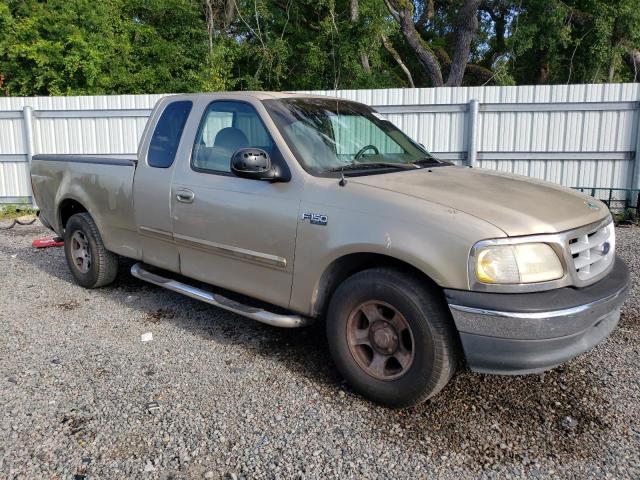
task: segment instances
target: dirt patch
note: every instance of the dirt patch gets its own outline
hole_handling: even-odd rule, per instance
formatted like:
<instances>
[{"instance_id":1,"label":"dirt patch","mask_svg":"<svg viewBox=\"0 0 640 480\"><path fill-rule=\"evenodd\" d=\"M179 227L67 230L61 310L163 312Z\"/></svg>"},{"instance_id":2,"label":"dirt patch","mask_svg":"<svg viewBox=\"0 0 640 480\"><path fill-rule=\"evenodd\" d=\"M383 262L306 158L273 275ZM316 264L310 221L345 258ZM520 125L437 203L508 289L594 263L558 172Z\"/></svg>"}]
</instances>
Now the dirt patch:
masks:
<instances>
[{"instance_id":1,"label":"dirt patch","mask_svg":"<svg viewBox=\"0 0 640 480\"><path fill-rule=\"evenodd\" d=\"M71 300L71 301L60 303L55 305L55 308L65 311L72 311L80 307L80 303L79 302L75 300Z\"/></svg>"},{"instance_id":2,"label":"dirt patch","mask_svg":"<svg viewBox=\"0 0 640 480\"><path fill-rule=\"evenodd\" d=\"M92 418L76 410L71 410L68 414L64 415L61 421L65 434L75 439L80 446L84 445L89 442L90 442L95 438L95 434L90 427L90 425Z\"/></svg>"},{"instance_id":3,"label":"dirt patch","mask_svg":"<svg viewBox=\"0 0 640 480\"><path fill-rule=\"evenodd\" d=\"M175 317L175 310L168 308L159 308L159 309L152 311L146 313L144 319L151 323L157 323L164 319L169 319Z\"/></svg>"}]
</instances>

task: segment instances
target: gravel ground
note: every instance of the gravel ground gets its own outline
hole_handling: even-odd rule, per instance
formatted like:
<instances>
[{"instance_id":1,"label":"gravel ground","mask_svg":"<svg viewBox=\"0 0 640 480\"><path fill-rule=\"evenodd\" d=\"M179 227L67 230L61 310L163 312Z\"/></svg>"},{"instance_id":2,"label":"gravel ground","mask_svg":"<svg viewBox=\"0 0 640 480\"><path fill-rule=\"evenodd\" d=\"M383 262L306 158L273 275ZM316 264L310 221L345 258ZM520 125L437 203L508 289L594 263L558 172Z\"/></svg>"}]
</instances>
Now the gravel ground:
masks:
<instances>
[{"instance_id":1,"label":"gravel ground","mask_svg":"<svg viewBox=\"0 0 640 480\"><path fill-rule=\"evenodd\" d=\"M135 280L124 270L110 288L88 291L75 285L66 267L62 249L35 250L30 246L32 239L48 233L35 225L0 233L0 478L260 478L323 477L410 478L501 478L515 476L581 478L640 478L640 375L639 371L640 295L637 276L618 329L611 338L590 353L546 374L518 377L496 377L460 372L437 398L415 408L396 411L377 406L352 393L342 381L329 358L321 325L298 331L282 330L262 325ZM640 266L640 228L619 228L618 233L619 252L636 272ZM153 341L141 343L141 334L152 332Z\"/></svg>"}]
</instances>

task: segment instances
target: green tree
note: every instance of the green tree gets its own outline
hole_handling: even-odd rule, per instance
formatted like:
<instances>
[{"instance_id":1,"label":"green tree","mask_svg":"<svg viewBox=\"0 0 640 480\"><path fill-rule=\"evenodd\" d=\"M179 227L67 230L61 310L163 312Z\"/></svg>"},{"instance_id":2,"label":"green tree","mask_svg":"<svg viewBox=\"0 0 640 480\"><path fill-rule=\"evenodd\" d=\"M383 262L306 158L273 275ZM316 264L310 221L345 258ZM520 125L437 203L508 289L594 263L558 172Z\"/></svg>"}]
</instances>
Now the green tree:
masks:
<instances>
[{"instance_id":1,"label":"green tree","mask_svg":"<svg viewBox=\"0 0 640 480\"><path fill-rule=\"evenodd\" d=\"M102 56L110 39L105 24L113 14L109 9L110 5L102 4L95 5L88 1L75 1L72 9L65 1L39 2L10 2L0 7L0 30L2 34L0 41L0 69L5 90L12 95L89 93L100 83Z\"/></svg>"},{"instance_id":2,"label":"green tree","mask_svg":"<svg viewBox=\"0 0 640 480\"><path fill-rule=\"evenodd\" d=\"M640 9L634 0L51 0L4 0L0 5L0 92L6 95L49 95L181 92L244 89L285 90L455 85L470 85L638 81L640 77Z\"/></svg>"},{"instance_id":3,"label":"green tree","mask_svg":"<svg viewBox=\"0 0 640 480\"><path fill-rule=\"evenodd\" d=\"M207 48L205 23L200 4L186 0L147 0L143 1L121 0L100 1L82 0L51 0L47 2L28 0L4 4L0 9L0 69L5 93L13 95L67 95L71 94L184 92L197 91L205 86L210 89L225 89L228 81L228 70L220 56L225 51L222 47L211 53Z\"/></svg>"},{"instance_id":4,"label":"green tree","mask_svg":"<svg viewBox=\"0 0 640 480\"><path fill-rule=\"evenodd\" d=\"M640 12L636 0L527 0L518 15L518 28L510 39L513 54L512 71L517 83L594 83L610 81L633 81L637 79L629 60L640 47Z\"/></svg>"}]
</instances>

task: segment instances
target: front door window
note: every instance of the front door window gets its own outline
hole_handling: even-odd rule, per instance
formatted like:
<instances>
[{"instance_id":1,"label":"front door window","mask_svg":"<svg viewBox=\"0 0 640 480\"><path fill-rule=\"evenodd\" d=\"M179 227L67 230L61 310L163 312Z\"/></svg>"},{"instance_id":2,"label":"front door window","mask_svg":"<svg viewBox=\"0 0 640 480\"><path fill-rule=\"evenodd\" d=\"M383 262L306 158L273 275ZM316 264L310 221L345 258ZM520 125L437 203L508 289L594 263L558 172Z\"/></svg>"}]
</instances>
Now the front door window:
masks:
<instances>
[{"instance_id":1,"label":"front door window","mask_svg":"<svg viewBox=\"0 0 640 480\"><path fill-rule=\"evenodd\" d=\"M274 144L272 139L254 107L246 103L233 101L217 101L210 104L204 114L195 141L191 163L194 170L210 173L230 173L230 161L234 152L242 148L259 148L265 150L269 155L273 154Z\"/></svg>"}]
</instances>

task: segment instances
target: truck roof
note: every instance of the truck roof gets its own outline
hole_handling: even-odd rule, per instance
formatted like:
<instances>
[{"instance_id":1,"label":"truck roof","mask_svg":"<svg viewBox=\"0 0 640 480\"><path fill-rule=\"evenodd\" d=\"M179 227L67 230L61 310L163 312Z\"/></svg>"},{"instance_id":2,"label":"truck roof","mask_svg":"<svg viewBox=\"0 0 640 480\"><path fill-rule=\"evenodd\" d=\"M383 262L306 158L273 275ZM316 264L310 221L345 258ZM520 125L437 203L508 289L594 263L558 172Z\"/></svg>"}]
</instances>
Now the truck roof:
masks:
<instances>
[{"instance_id":1,"label":"truck roof","mask_svg":"<svg viewBox=\"0 0 640 480\"><path fill-rule=\"evenodd\" d=\"M332 98L338 100L338 98L324 95L310 94L291 92L256 91L234 91L232 92L209 92L205 93L183 94L172 95L172 98L180 97L181 98L208 97L215 98L227 97L236 99L244 97L252 97L260 100L290 98L319 98L330 99Z\"/></svg>"}]
</instances>

